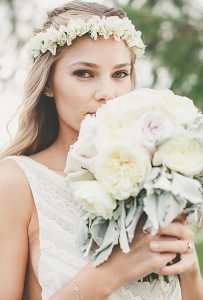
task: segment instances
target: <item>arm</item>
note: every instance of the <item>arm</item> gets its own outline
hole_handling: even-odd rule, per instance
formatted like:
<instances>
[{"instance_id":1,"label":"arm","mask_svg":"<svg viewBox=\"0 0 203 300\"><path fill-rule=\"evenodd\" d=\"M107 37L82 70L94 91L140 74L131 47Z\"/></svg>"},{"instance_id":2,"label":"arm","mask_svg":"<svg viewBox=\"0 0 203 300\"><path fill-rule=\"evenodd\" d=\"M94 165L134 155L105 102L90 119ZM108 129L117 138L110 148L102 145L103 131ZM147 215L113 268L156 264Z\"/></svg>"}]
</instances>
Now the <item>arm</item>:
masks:
<instances>
[{"instance_id":1,"label":"arm","mask_svg":"<svg viewBox=\"0 0 203 300\"><path fill-rule=\"evenodd\" d=\"M78 299L82 300L93 299L102 300L106 299L112 293L114 289L118 288L117 282L115 277L110 277L107 269L105 264L103 264L97 268L93 267L92 263L90 263L81 270L71 282L62 289L57 292L50 300L74 300ZM74 289L76 286L80 287L79 288L78 294Z\"/></svg>"},{"instance_id":2,"label":"arm","mask_svg":"<svg viewBox=\"0 0 203 300\"><path fill-rule=\"evenodd\" d=\"M22 174L16 166L14 162L8 161L1 161L0 164L0 299L5 300L7 299L12 300L18 300L22 299L26 268L27 264L28 250L27 227L29 220L30 205L27 201L27 197L25 190L25 180L22 180Z\"/></svg>"},{"instance_id":3,"label":"arm","mask_svg":"<svg viewBox=\"0 0 203 300\"><path fill-rule=\"evenodd\" d=\"M189 300L194 299L199 300L203 300L203 281L199 267L199 266L198 262L193 269L189 272L184 273L179 275L183 300Z\"/></svg>"},{"instance_id":4,"label":"arm","mask_svg":"<svg viewBox=\"0 0 203 300\"><path fill-rule=\"evenodd\" d=\"M12 161L7 160L3 161L0 161L0 300L21 300L23 296L23 293L28 255L28 229L32 213L32 199L26 177L23 171ZM109 282L110 277L107 277L106 265L105 267L96 268L90 263L80 271L72 281L62 289L55 294L52 299L56 300L60 299L61 300L66 299L73 300L77 299L77 294L74 290L76 283L80 288L79 294L82 294L83 298L79 297L79 299L91 299L104 300L111 293L114 288ZM114 282L114 278L112 278L112 283Z\"/></svg>"}]
</instances>

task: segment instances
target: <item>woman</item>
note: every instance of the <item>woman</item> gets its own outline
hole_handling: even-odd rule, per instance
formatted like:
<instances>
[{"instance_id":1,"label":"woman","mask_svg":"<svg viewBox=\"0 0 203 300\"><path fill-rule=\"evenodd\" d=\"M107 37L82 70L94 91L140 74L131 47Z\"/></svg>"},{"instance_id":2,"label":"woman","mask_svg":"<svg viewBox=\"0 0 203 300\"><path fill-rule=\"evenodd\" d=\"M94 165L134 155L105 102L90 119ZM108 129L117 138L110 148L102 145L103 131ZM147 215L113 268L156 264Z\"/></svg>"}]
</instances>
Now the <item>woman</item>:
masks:
<instances>
[{"instance_id":1,"label":"woman","mask_svg":"<svg viewBox=\"0 0 203 300\"><path fill-rule=\"evenodd\" d=\"M157 236L153 237L149 234L144 234L141 229L137 230L129 254L124 254L119 248L115 248L109 260L95 269L89 258L83 258L74 240L79 220L78 207L71 200L64 178L64 169L69 148L76 141L81 122L86 114L92 114L104 103L111 99L129 92L134 88L134 70L133 63L134 53L138 53L139 47L132 48L127 37L119 42L115 35L99 36L95 39L80 29L94 16L106 17L107 34L112 26L119 31L124 25L124 13L118 9L110 8L94 3L76 2L74 1L48 13L48 17L42 29L36 31L36 38L31 49L34 61L25 86L25 95L20 120L20 127L15 139L4 152L0 164L0 217L1 221L0 232L0 299L18 300L23 298L27 300L50 299L111 299L146 300L169 299L180 300L182 295L182 300L193 299L198 300L203 299L202 279L194 246L194 236L190 229L180 223L175 222L166 228L160 230ZM55 27L49 33L49 38L56 40L56 30L58 35L60 24L70 29L71 20L78 18L83 24L67 44L67 35L61 34L61 40L65 39L66 45L62 42L54 48L52 43L37 43L41 33L51 27ZM167 291L163 291L160 282L155 282L151 285L137 281L152 272L175 275ZM122 26L116 26L109 21L111 16L118 16ZM171 266L165 266L176 258L178 252L181 256L181 261ZM98 25L93 21L92 33ZM139 40L140 49L143 45Z\"/></svg>"}]
</instances>

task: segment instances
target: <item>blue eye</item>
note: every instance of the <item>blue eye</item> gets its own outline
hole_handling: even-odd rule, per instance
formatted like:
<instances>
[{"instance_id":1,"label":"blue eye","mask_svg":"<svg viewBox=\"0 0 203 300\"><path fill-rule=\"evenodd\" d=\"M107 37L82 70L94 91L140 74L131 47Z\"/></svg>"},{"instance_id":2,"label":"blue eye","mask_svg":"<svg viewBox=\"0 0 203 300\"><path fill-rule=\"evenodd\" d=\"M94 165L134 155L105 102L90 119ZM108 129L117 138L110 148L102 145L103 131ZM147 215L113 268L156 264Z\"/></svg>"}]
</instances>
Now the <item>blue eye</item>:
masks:
<instances>
[{"instance_id":1,"label":"blue eye","mask_svg":"<svg viewBox=\"0 0 203 300\"><path fill-rule=\"evenodd\" d=\"M79 77L84 78L88 78L92 77L92 75L90 71L84 70L80 69L82 70L78 70L74 71L74 73L73 74Z\"/></svg>"},{"instance_id":2,"label":"blue eye","mask_svg":"<svg viewBox=\"0 0 203 300\"><path fill-rule=\"evenodd\" d=\"M113 77L118 78L124 78L130 75L127 71L118 71L114 73Z\"/></svg>"}]
</instances>

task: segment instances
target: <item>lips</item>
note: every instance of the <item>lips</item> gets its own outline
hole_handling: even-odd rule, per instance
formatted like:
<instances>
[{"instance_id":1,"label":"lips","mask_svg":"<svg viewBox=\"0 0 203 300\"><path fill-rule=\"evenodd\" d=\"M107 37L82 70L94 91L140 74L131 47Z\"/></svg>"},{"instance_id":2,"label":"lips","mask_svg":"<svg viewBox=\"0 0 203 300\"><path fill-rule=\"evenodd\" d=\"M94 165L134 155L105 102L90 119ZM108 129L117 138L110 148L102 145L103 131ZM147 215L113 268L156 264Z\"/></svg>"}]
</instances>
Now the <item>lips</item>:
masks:
<instances>
[{"instance_id":1,"label":"lips","mask_svg":"<svg viewBox=\"0 0 203 300\"><path fill-rule=\"evenodd\" d=\"M88 112L87 114L91 115L92 116L96 116L96 112Z\"/></svg>"}]
</instances>

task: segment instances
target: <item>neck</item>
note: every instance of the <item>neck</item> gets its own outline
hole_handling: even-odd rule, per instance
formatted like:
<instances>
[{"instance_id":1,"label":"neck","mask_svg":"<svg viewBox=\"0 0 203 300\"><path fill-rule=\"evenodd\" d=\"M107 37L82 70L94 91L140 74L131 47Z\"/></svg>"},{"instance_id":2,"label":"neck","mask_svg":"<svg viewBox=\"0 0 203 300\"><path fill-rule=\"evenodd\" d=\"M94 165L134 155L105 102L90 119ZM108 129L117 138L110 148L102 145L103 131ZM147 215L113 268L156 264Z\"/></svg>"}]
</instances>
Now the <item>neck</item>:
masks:
<instances>
[{"instance_id":1,"label":"neck","mask_svg":"<svg viewBox=\"0 0 203 300\"><path fill-rule=\"evenodd\" d=\"M56 160L55 165L59 166L56 168L63 170L66 163L68 153L71 145L75 143L78 137L78 131L75 130L71 128L65 129L67 130L59 130L59 133L56 140L55 141L50 147L49 151L51 155L54 159L55 156Z\"/></svg>"}]
</instances>

